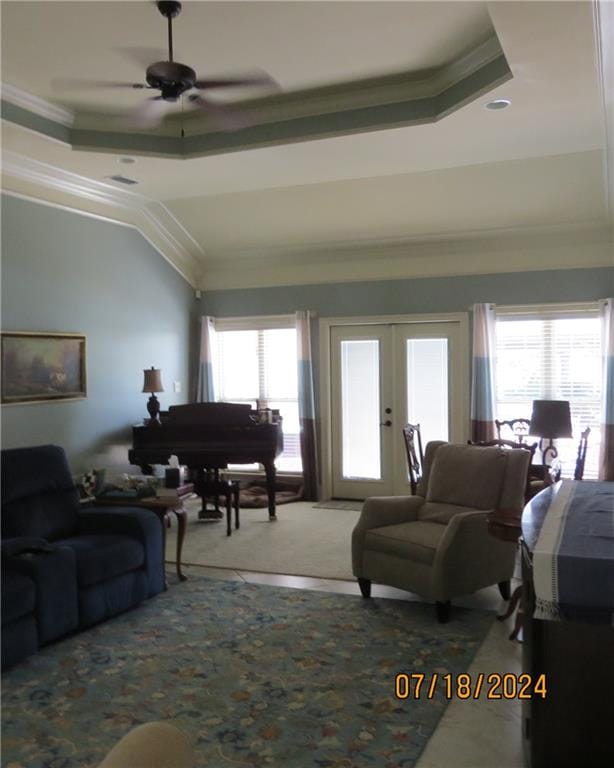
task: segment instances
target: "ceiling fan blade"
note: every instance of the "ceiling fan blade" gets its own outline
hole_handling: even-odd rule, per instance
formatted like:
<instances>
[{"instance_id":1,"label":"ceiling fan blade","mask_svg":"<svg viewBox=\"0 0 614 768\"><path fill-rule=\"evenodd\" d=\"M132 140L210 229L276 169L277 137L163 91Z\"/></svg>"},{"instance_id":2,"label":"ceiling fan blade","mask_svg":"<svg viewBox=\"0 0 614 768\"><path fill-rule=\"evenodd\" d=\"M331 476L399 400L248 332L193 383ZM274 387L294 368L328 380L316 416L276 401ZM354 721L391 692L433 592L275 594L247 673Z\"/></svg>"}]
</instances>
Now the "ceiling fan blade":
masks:
<instances>
[{"instance_id":1,"label":"ceiling fan blade","mask_svg":"<svg viewBox=\"0 0 614 768\"><path fill-rule=\"evenodd\" d=\"M247 74L245 76L218 78L200 79L195 82L194 87L202 90L209 89L242 86L254 86L263 85L278 90L280 85L266 72Z\"/></svg>"},{"instance_id":2,"label":"ceiling fan blade","mask_svg":"<svg viewBox=\"0 0 614 768\"><path fill-rule=\"evenodd\" d=\"M56 78L51 81L51 86L56 90L79 90L100 89L123 88L133 88L138 89L147 87L145 84L116 81L93 80L78 78Z\"/></svg>"},{"instance_id":3,"label":"ceiling fan blade","mask_svg":"<svg viewBox=\"0 0 614 768\"><path fill-rule=\"evenodd\" d=\"M238 130L247 126L250 122L245 119L245 115L241 115L235 112L231 112L218 103L214 103L200 95L192 94L189 98L190 103L194 104L200 109L206 112L209 117L211 117L213 122L223 130Z\"/></svg>"},{"instance_id":4,"label":"ceiling fan blade","mask_svg":"<svg viewBox=\"0 0 614 768\"><path fill-rule=\"evenodd\" d=\"M148 128L157 126L162 120L167 112L175 105L175 102L171 102L164 100L160 95L146 100L130 111L126 116L126 124L135 128Z\"/></svg>"},{"instance_id":5,"label":"ceiling fan blade","mask_svg":"<svg viewBox=\"0 0 614 768\"><path fill-rule=\"evenodd\" d=\"M167 60L169 54L164 49L151 47L133 46L135 47L115 47L114 50L127 60L136 65L140 68L145 69L154 62Z\"/></svg>"}]
</instances>

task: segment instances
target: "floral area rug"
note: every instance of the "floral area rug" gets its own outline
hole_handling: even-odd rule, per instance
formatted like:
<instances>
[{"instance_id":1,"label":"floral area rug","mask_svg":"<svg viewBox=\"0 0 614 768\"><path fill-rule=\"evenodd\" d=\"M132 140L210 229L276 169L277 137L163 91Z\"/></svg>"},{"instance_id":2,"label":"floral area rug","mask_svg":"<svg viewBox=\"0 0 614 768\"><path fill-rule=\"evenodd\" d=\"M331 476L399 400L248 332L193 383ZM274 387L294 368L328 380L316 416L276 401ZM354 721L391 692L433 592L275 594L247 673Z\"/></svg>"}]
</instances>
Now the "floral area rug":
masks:
<instances>
[{"instance_id":1,"label":"floral area rug","mask_svg":"<svg viewBox=\"0 0 614 768\"><path fill-rule=\"evenodd\" d=\"M394 694L395 672L465 672L492 623L494 613L456 608L450 624L438 625L431 605L213 580L191 575L187 582L179 584L128 613L51 646L4 674L2 720L3 764L5 768L95 768L117 740L136 724L156 720L169 721L193 736L198 766L265 766L343 768L412 768L447 706L443 692L431 699L396 701Z\"/></svg>"}]
</instances>

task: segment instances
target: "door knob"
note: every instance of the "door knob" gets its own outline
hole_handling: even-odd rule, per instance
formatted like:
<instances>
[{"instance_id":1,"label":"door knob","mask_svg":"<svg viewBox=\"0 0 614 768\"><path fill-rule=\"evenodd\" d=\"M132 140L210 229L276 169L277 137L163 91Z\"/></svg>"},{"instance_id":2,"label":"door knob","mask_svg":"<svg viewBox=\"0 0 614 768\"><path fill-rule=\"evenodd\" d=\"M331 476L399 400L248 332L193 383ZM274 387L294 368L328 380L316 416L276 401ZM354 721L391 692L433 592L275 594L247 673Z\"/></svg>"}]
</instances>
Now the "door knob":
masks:
<instances>
[{"instance_id":1,"label":"door knob","mask_svg":"<svg viewBox=\"0 0 614 768\"><path fill-rule=\"evenodd\" d=\"M392 421L390 420L386 420L385 422L381 422L380 425L380 426L384 426L389 427L392 425Z\"/></svg>"}]
</instances>

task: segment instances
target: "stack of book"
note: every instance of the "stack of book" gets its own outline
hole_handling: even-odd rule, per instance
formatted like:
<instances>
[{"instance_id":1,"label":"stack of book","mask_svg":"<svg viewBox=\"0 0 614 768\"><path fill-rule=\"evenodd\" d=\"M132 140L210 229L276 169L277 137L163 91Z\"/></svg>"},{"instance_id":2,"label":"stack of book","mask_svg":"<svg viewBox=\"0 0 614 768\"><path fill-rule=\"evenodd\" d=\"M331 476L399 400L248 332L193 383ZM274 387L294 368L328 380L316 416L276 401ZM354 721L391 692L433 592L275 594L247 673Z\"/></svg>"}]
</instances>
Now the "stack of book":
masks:
<instances>
[{"instance_id":1,"label":"stack of book","mask_svg":"<svg viewBox=\"0 0 614 768\"><path fill-rule=\"evenodd\" d=\"M156 490L156 496L159 498L178 498L190 494L194 492L194 485L191 483L187 483L175 488L171 488L163 486L159 486Z\"/></svg>"}]
</instances>

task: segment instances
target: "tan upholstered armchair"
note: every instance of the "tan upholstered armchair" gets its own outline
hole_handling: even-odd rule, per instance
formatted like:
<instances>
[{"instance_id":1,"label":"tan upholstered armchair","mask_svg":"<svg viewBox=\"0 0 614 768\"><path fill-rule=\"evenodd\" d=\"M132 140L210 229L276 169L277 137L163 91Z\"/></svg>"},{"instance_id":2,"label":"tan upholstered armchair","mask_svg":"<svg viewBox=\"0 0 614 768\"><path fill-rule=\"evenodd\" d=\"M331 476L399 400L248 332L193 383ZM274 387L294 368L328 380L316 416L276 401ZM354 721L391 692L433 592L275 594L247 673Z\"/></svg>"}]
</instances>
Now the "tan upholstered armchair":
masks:
<instances>
[{"instance_id":1,"label":"tan upholstered armchair","mask_svg":"<svg viewBox=\"0 0 614 768\"><path fill-rule=\"evenodd\" d=\"M371 581L414 592L436 603L438 620L449 620L450 599L497 583L504 598L509 599L509 581L513 573L516 547L514 542L501 541L487 533L487 515L494 510L505 510L508 515L521 514L530 455L528 451L517 451L494 448L431 442L426 447L423 475L418 486L416 496L400 497L373 497L365 501L361 516L353 532L352 543L353 573L357 577L363 597L370 597Z\"/></svg>"}]
</instances>

